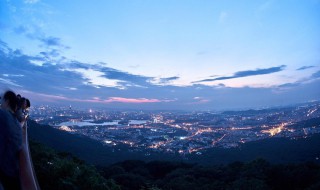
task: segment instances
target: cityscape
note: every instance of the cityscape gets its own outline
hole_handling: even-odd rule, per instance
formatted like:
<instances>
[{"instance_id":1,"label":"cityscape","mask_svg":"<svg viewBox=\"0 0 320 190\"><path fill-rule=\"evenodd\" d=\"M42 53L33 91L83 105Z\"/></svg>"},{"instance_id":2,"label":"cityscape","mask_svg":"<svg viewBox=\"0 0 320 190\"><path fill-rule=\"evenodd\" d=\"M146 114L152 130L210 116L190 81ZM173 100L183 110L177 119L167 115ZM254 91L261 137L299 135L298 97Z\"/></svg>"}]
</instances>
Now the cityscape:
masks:
<instances>
[{"instance_id":1,"label":"cityscape","mask_svg":"<svg viewBox=\"0 0 320 190\"><path fill-rule=\"evenodd\" d=\"M63 107L39 106L34 107L30 110L31 116L37 123L51 126L69 133L86 136L101 142L106 146L114 147L113 150L120 150L119 147L125 146L130 151L143 151L147 157L152 152L158 152L178 154L182 155L191 154L201 155L205 151L210 148L216 147L227 148L237 147L244 143L270 138L283 137L293 139L306 138L310 135L320 132L320 126L318 120L320 117L320 102L316 101L290 107L273 108L257 110L214 112L206 111L189 112L177 111L113 111L89 109L85 110L71 107Z\"/></svg>"}]
</instances>

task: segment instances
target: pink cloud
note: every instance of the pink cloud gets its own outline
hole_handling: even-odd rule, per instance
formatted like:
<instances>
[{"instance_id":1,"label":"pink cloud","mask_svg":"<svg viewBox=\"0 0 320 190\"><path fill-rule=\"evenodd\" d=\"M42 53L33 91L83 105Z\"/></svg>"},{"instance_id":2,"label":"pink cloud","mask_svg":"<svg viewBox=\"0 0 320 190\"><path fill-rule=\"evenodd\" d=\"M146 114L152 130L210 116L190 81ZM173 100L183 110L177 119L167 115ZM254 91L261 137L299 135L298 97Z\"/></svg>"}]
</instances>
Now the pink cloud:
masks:
<instances>
[{"instance_id":1,"label":"pink cloud","mask_svg":"<svg viewBox=\"0 0 320 190\"><path fill-rule=\"evenodd\" d=\"M154 99L140 98L129 98L115 97L111 97L108 99L103 101L106 102L114 102L131 103L151 103L162 102L162 101L158 99Z\"/></svg>"},{"instance_id":2,"label":"pink cloud","mask_svg":"<svg viewBox=\"0 0 320 190\"><path fill-rule=\"evenodd\" d=\"M167 100L169 99L161 100L157 99L139 98L132 98L114 97L110 97L107 99L101 99L97 97L93 97L92 99L85 99L69 98L64 96L56 95L51 95L39 93L36 93L28 91L25 91L21 92L21 95L26 97L33 101L38 100L36 101L51 102L63 101L82 102L101 103L105 103L105 104L117 102L120 103L131 103L136 104L145 103L149 103L168 102L172 102L176 100Z\"/></svg>"},{"instance_id":3,"label":"pink cloud","mask_svg":"<svg viewBox=\"0 0 320 190\"><path fill-rule=\"evenodd\" d=\"M196 102L192 102L188 104L194 104L192 105L197 104L204 104L210 102L210 100L208 99L206 99L202 97L195 97L193 98L195 101Z\"/></svg>"},{"instance_id":4,"label":"pink cloud","mask_svg":"<svg viewBox=\"0 0 320 190\"><path fill-rule=\"evenodd\" d=\"M203 99L198 102L199 103L206 103L211 101L207 99Z\"/></svg>"}]
</instances>

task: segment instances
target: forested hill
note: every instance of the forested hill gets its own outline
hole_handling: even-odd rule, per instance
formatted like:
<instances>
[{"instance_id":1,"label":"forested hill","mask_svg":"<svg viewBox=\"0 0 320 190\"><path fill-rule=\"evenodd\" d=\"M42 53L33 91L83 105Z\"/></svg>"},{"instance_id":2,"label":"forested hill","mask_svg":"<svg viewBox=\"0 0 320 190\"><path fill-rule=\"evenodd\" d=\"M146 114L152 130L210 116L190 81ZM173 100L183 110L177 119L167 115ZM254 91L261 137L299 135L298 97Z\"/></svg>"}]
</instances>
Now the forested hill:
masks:
<instances>
[{"instance_id":1,"label":"forested hill","mask_svg":"<svg viewBox=\"0 0 320 190\"><path fill-rule=\"evenodd\" d=\"M30 141L29 145L30 147L33 163L34 170L36 174L37 180L41 189L49 190L62 189L81 189L85 190L89 189L102 190L120 190L120 187L110 178L106 179L99 173L95 167L87 164L83 161L79 159L68 153L64 153L58 152L50 148L39 143L35 143Z\"/></svg>"},{"instance_id":2,"label":"forested hill","mask_svg":"<svg viewBox=\"0 0 320 190\"><path fill-rule=\"evenodd\" d=\"M42 143L59 151L69 152L90 163L97 165L106 166L118 162L126 160L135 160L150 161L154 160L175 161L182 161L191 163L210 164L227 164L236 161L241 161L246 162L254 160L258 158L262 158L272 163L296 163L308 161L320 162L320 134L316 134L310 137L291 140L288 138L273 138L242 144L240 147L227 149L221 148L213 148L206 151L201 155L191 154L183 157L179 155L171 154L157 153L155 152L148 156L145 156L145 152L130 152L126 146L108 147L103 145L103 143L96 141L84 136L75 135L55 129L49 126L44 125L40 125L33 121L29 121L29 135L31 140Z\"/></svg>"},{"instance_id":3,"label":"forested hill","mask_svg":"<svg viewBox=\"0 0 320 190\"><path fill-rule=\"evenodd\" d=\"M103 145L103 143L97 141L89 138L85 136L76 135L63 131L59 130L47 125L38 125L35 121L28 121L29 131L28 131L30 140L41 143L54 149L58 151L67 152L72 153L72 154L89 163L97 165L107 165L121 161L128 160L133 160L135 159L147 161L156 160L172 160L183 159L178 156L172 155L166 155L155 153L150 155L146 157L144 152L132 152L128 151L127 147L123 145L115 148L108 147Z\"/></svg>"},{"instance_id":4,"label":"forested hill","mask_svg":"<svg viewBox=\"0 0 320 190\"><path fill-rule=\"evenodd\" d=\"M31 143L30 144L34 167L40 187L47 190L56 189L77 189L82 190L93 189L97 190L101 189L112 190L160 190L164 189L181 190L189 190L240 189L264 190L301 189L318 190L320 187L320 165L311 162L295 164L272 164L262 159L257 159L247 163L236 162L226 165L215 165L207 166L177 162L155 161L147 162L136 160L129 160L121 162L105 167L96 168L87 164L70 154L66 153L57 152L52 149L38 143Z\"/></svg>"}]
</instances>

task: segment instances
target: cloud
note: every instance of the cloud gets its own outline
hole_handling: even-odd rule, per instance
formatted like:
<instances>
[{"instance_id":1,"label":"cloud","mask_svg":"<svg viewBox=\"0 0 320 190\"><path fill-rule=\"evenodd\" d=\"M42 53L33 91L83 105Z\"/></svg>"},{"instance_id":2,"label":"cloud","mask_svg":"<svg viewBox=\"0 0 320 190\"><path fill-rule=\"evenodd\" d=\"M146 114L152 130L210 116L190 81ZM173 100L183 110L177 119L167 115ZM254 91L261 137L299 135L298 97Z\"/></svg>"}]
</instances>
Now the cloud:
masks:
<instances>
[{"instance_id":1,"label":"cloud","mask_svg":"<svg viewBox=\"0 0 320 190\"><path fill-rule=\"evenodd\" d=\"M120 89L126 89L130 87L147 88L153 85L148 81L153 78L140 75L136 75L126 72L114 69L100 64L92 65L85 64L78 62L74 62L69 63L69 68L65 70L81 74L82 78L86 80L86 85L91 85L97 87L112 87Z\"/></svg>"},{"instance_id":2,"label":"cloud","mask_svg":"<svg viewBox=\"0 0 320 190\"><path fill-rule=\"evenodd\" d=\"M114 97L110 97L110 98L102 102L106 102L110 103L113 102L130 103L152 103L161 102L161 100L155 99L139 98L130 98Z\"/></svg>"},{"instance_id":3,"label":"cloud","mask_svg":"<svg viewBox=\"0 0 320 190\"><path fill-rule=\"evenodd\" d=\"M19 26L14 28L13 30L16 34L23 35L32 40L37 40L41 42L42 44L43 45L47 47L59 47L67 49L69 49L71 48L63 44L61 38L56 37L52 36L48 36L44 34L40 28L41 27L34 26L36 25L30 26L21 25Z\"/></svg>"},{"instance_id":4,"label":"cloud","mask_svg":"<svg viewBox=\"0 0 320 190\"><path fill-rule=\"evenodd\" d=\"M181 77L174 76L174 77L163 78L159 79L162 81L160 82L166 82L179 79Z\"/></svg>"},{"instance_id":5,"label":"cloud","mask_svg":"<svg viewBox=\"0 0 320 190\"><path fill-rule=\"evenodd\" d=\"M251 76L262 75L269 74L282 71L286 66L284 65L280 65L282 66L268 68L264 69L249 70L245 71L240 71L235 73L231 76L219 77L211 79L206 79L198 81L193 82L193 83L204 82L209 82L213 81L224 80L238 78L246 77Z\"/></svg>"},{"instance_id":6,"label":"cloud","mask_svg":"<svg viewBox=\"0 0 320 190\"><path fill-rule=\"evenodd\" d=\"M202 97L197 97L199 96L195 97L192 99L196 101L194 102L188 103L191 104L204 104L210 102L210 100Z\"/></svg>"},{"instance_id":7,"label":"cloud","mask_svg":"<svg viewBox=\"0 0 320 190\"><path fill-rule=\"evenodd\" d=\"M15 83L15 82L8 79L0 78L0 83L8 85L16 86L17 87L21 87L21 86Z\"/></svg>"},{"instance_id":8,"label":"cloud","mask_svg":"<svg viewBox=\"0 0 320 190\"><path fill-rule=\"evenodd\" d=\"M180 78L181 77L175 76L173 77L161 78L157 78L155 77L150 79L149 82L154 85L167 85L171 83L171 82Z\"/></svg>"},{"instance_id":9,"label":"cloud","mask_svg":"<svg viewBox=\"0 0 320 190\"><path fill-rule=\"evenodd\" d=\"M5 77L22 77L25 75L17 74L1 74Z\"/></svg>"},{"instance_id":10,"label":"cloud","mask_svg":"<svg viewBox=\"0 0 320 190\"><path fill-rule=\"evenodd\" d=\"M60 88L66 90L63 86L69 86L76 87L80 85L83 80L80 76L72 72L64 71L63 69L64 65L53 65L46 62L47 60L40 55L34 56L30 56L26 55L21 51L17 50L13 50L9 48L4 46L0 46L1 72L5 74L4 76L8 78L6 81L2 80L3 84L5 82L10 85L19 86L26 89L48 92L59 91Z\"/></svg>"},{"instance_id":11,"label":"cloud","mask_svg":"<svg viewBox=\"0 0 320 190\"><path fill-rule=\"evenodd\" d=\"M146 87L150 86L149 80L153 78L140 75L136 75L126 72L107 67L96 66L95 68L104 73L104 75L103 76L109 79L121 81L123 83L133 86L139 86Z\"/></svg>"},{"instance_id":12,"label":"cloud","mask_svg":"<svg viewBox=\"0 0 320 190\"><path fill-rule=\"evenodd\" d=\"M56 95L43 93L35 92L27 90L22 90L19 92L22 96L26 97L32 101L33 100L35 100L39 102L54 102L52 103L63 101L71 101L73 100L62 95Z\"/></svg>"},{"instance_id":13,"label":"cloud","mask_svg":"<svg viewBox=\"0 0 320 190\"><path fill-rule=\"evenodd\" d=\"M279 89L282 90L290 88L298 87L299 86L307 83L311 83L311 82L320 78L320 70L316 72L311 75L311 76L304 78L292 83L286 83L278 86Z\"/></svg>"},{"instance_id":14,"label":"cloud","mask_svg":"<svg viewBox=\"0 0 320 190\"><path fill-rule=\"evenodd\" d=\"M15 33L20 34L26 34L28 30L25 26L20 25L20 26L17 27L13 29Z\"/></svg>"},{"instance_id":15,"label":"cloud","mask_svg":"<svg viewBox=\"0 0 320 190\"><path fill-rule=\"evenodd\" d=\"M125 87L117 83L121 81L119 80L109 79L104 77L104 73L103 72L91 69L88 69L79 68L75 69L65 69L68 71L79 73L86 82L83 84L90 85L100 88L98 87L113 87L117 88L122 89Z\"/></svg>"},{"instance_id":16,"label":"cloud","mask_svg":"<svg viewBox=\"0 0 320 190\"><path fill-rule=\"evenodd\" d=\"M5 74L2 78L1 83L13 86L17 86L34 91L50 93L72 94L80 97L77 93L87 94L94 93L102 94L96 90L103 88L108 88L108 92L112 91L113 95L119 94L118 90L142 88L147 88L153 86L152 84L147 81L153 78L139 75L135 75L108 67L103 64L95 64L95 65L83 63L75 60L69 60L58 55L59 54L58 50L43 51L34 56L29 56L18 50L13 50L8 47L6 43L0 41L0 52L1 68L1 72ZM5 78L5 77L22 76L24 77L7 78ZM74 93L73 91L78 91Z\"/></svg>"},{"instance_id":17,"label":"cloud","mask_svg":"<svg viewBox=\"0 0 320 190\"><path fill-rule=\"evenodd\" d=\"M63 47L63 45L61 43L61 39L56 37L48 36L50 37L39 37L38 39L42 42L47 46L56 46Z\"/></svg>"},{"instance_id":18,"label":"cloud","mask_svg":"<svg viewBox=\"0 0 320 190\"><path fill-rule=\"evenodd\" d=\"M0 38L0 56L4 57L6 53L7 55L11 49L8 47L7 43L3 42Z\"/></svg>"},{"instance_id":19,"label":"cloud","mask_svg":"<svg viewBox=\"0 0 320 190\"><path fill-rule=\"evenodd\" d=\"M43 51L37 55L30 56L19 50L10 49L6 43L0 41L0 58L1 62L0 87L9 87L33 101L38 105L42 103L52 105L70 105L82 107L101 107L111 109L138 109L161 110L173 109L180 110L213 110L250 107L255 107L279 104L286 104L293 103L310 99L319 99L320 94L318 89L319 83L320 71L313 73L309 78L309 82L302 83L294 87L281 91L274 88L235 88L219 86L212 87L200 84L194 84L191 86L182 86L164 85L152 84L151 80L156 79L160 82L170 84L169 83L180 78L176 76L159 78L134 74L108 67L104 64L89 64L64 58L63 62L56 64L51 63L52 57L58 52L47 51ZM283 70L285 66L236 72L231 78L250 76L261 74L267 74ZM222 80L221 77L213 76L212 78ZM60 55L56 55L58 57L62 59ZM36 61L38 65L34 64Z\"/></svg>"},{"instance_id":20,"label":"cloud","mask_svg":"<svg viewBox=\"0 0 320 190\"><path fill-rule=\"evenodd\" d=\"M60 56L60 52L56 49L53 49L47 52L42 51L44 52L40 52L40 56L41 55L46 58L48 59L53 58L59 57Z\"/></svg>"},{"instance_id":21,"label":"cloud","mask_svg":"<svg viewBox=\"0 0 320 190\"><path fill-rule=\"evenodd\" d=\"M320 78L320 70L316 72L311 75L311 79L316 79Z\"/></svg>"},{"instance_id":22,"label":"cloud","mask_svg":"<svg viewBox=\"0 0 320 190\"><path fill-rule=\"evenodd\" d=\"M77 88L73 87L66 87L66 89L73 90L74 91L75 90L79 90Z\"/></svg>"},{"instance_id":23,"label":"cloud","mask_svg":"<svg viewBox=\"0 0 320 190\"><path fill-rule=\"evenodd\" d=\"M88 99L71 98L61 95L53 95L49 94L32 92L32 91L23 90L21 94L24 96L43 101L55 102L64 101L74 102L91 103L107 104L114 103L138 104L153 103L168 102L172 102L176 100L165 100L167 99L162 100L153 98L152 99L148 98L134 98L114 97L110 97L106 99L102 99L98 97L95 97Z\"/></svg>"},{"instance_id":24,"label":"cloud","mask_svg":"<svg viewBox=\"0 0 320 190\"><path fill-rule=\"evenodd\" d=\"M314 66L304 66L297 69L298 70L304 70L316 67Z\"/></svg>"},{"instance_id":25,"label":"cloud","mask_svg":"<svg viewBox=\"0 0 320 190\"><path fill-rule=\"evenodd\" d=\"M287 83L277 86L280 88L290 88L299 86L301 84L298 82L294 82L296 83Z\"/></svg>"},{"instance_id":26,"label":"cloud","mask_svg":"<svg viewBox=\"0 0 320 190\"><path fill-rule=\"evenodd\" d=\"M29 4L34 4L39 2L41 0L24 0L24 3Z\"/></svg>"}]
</instances>

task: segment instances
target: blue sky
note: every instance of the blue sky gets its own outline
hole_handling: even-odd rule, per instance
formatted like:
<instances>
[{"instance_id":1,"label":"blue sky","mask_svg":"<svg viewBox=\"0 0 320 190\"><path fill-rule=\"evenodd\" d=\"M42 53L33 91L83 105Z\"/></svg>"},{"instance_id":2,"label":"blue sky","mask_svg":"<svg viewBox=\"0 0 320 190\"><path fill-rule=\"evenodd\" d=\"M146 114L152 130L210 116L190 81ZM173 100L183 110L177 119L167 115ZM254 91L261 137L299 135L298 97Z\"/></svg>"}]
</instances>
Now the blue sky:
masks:
<instances>
[{"instance_id":1,"label":"blue sky","mask_svg":"<svg viewBox=\"0 0 320 190\"><path fill-rule=\"evenodd\" d=\"M35 104L75 105L79 106L130 109L147 109L210 110L255 108L293 104L320 99L320 0L244 0L238 1L224 0L115 0L69 1L53 0L2 0L0 4L0 86L2 91L8 88L28 97Z\"/></svg>"}]
</instances>

